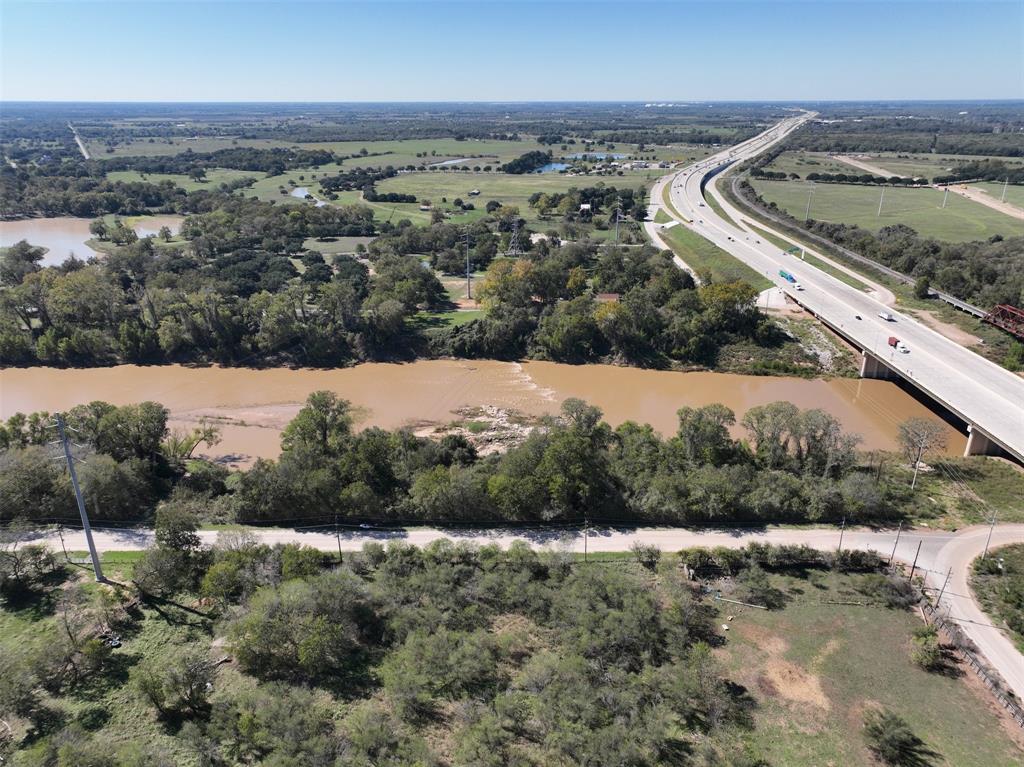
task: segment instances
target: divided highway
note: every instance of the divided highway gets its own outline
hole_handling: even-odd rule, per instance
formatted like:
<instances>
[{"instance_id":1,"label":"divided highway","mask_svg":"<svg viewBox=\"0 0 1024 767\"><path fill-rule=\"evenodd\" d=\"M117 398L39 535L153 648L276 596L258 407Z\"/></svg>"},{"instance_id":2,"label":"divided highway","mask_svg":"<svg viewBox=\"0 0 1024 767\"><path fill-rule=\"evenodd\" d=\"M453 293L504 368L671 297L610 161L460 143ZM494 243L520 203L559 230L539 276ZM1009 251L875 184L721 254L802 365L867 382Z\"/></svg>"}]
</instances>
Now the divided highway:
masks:
<instances>
[{"instance_id":1,"label":"divided highway","mask_svg":"<svg viewBox=\"0 0 1024 767\"><path fill-rule=\"evenodd\" d=\"M744 214L722 197L715 198L733 222L720 215L705 202L705 187L713 189L712 177L730 164L751 158L776 144L815 115L804 113L781 122L756 137L663 178L652 190L652 202L661 203L665 185L669 185L670 206L665 208L667 214L768 278L790 297L901 376L1020 459L1024 461L1024 380L948 339L909 316L893 310L862 291L847 284L767 242L744 221ZM889 336L895 336L908 348L908 353L899 353L888 345ZM799 290L779 274L780 269L792 273L803 289ZM881 319L879 312L891 312L894 320ZM758 224L761 229L771 231L769 227Z\"/></svg>"}]
</instances>

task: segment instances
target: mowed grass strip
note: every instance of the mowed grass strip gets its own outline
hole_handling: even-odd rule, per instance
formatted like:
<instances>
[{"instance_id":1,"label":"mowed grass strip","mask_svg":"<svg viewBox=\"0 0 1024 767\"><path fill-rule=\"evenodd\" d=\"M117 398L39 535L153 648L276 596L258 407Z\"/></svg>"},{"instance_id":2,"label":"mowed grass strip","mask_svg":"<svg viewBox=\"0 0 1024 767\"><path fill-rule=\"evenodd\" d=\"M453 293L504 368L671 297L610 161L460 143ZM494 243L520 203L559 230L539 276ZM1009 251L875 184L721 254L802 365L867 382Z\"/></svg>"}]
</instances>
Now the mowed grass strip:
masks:
<instances>
[{"instance_id":1,"label":"mowed grass strip","mask_svg":"<svg viewBox=\"0 0 1024 767\"><path fill-rule=\"evenodd\" d=\"M769 764L796 767L831 765L870 767L877 764L866 747L862 732L863 714L872 707L887 707L906 719L915 733L945 758L936 762L961 767L1007 767L1020 764L1024 754L995 716L996 708L964 666L962 675L926 672L911 661L912 631L923 624L912 610L827 603L867 601L859 589L866 576L811 571L808 578L773 574L772 582L793 600L778 611L748 610L727 605L722 612L735 615L724 647L717 651L730 677L746 688L758 705L752 710L756 728L737 737L748 742L755 756Z\"/></svg>"},{"instance_id":2,"label":"mowed grass strip","mask_svg":"<svg viewBox=\"0 0 1024 767\"><path fill-rule=\"evenodd\" d=\"M1006 237L1019 236L1024 232L1024 225L1009 216L955 194L949 194L945 210L942 206L944 193L934 188L911 188L840 184L811 184L804 182L755 180L750 182L762 198L785 210L800 221L804 219L809 194L813 191L810 208L810 217L815 220L859 226L870 231L877 231L887 226L905 223L923 236L954 242L984 240L996 234ZM879 202L883 191L882 213L878 215Z\"/></svg>"},{"instance_id":3,"label":"mowed grass strip","mask_svg":"<svg viewBox=\"0 0 1024 767\"><path fill-rule=\"evenodd\" d=\"M691 231L684 225L678 225L660 231L661 236L677 255L691 268L699 274L709 274L714 282L722 283L741 280L750 284L760 291L771 287L772 283L762 275L728 253L702 237Z\"/></svg>"}]
</instances>

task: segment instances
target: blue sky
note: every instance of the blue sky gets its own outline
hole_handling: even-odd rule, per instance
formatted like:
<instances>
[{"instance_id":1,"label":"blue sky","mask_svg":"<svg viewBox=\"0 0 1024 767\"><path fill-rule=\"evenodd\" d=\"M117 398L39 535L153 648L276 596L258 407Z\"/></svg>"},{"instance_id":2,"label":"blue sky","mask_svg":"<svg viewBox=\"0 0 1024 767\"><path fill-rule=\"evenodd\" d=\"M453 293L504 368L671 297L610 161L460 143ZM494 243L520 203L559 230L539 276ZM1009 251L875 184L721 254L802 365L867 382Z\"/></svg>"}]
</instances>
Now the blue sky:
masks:
<instances>
[{"instance_id":1,"label":"blue sky","mask_svg":"<svg viewBox=\"0 0 1024 767\"><path fill-rule=\"evenodd\" d=\"M641 2L590 0L583 2L314 2L31 2L0 0L0 100L164 101L688 100L1024 98L1024 2L919 2L896 0L889 2Z\"/></svg>"}]
</instances>

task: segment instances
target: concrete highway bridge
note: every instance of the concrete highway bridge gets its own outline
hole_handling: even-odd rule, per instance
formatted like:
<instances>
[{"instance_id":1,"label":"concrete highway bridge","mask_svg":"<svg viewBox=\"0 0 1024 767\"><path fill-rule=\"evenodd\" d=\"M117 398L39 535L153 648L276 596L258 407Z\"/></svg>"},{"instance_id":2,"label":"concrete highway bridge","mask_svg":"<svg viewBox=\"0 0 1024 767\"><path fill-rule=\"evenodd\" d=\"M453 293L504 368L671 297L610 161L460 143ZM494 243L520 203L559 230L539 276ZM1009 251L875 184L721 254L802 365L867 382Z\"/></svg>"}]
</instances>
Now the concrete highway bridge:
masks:
<instances>
[{"instance_id":1,"label":"concrete highway bridge","mask_svg":"<svg viewBox=\"0 0 1024 767\"><path fill-rule=\"evenodd\" d=\"M652 203L660 205L667 184L671 206L665 208L667 214L765 276L793 300L862 352L861 376L902 380L962 422L969 435L965 454L1006 454L1024 463L1024 379L987 360L909 316L883 304L869 294L802 260L799 253L786 252L767 240L747 222L750 217L717 192L712 179L731 164L751 158L775 145L815 115L806 111L777 124L757 136L660 179L652 191ZM786 240L787 235L758 222L758 227ZM706 195L711 195L724 212L724 217L708 204ZM800 287L781 276L783 270L793 276ZM904 352L890 345L889 338L897 338Z\"/></svg>"}]
</instances>

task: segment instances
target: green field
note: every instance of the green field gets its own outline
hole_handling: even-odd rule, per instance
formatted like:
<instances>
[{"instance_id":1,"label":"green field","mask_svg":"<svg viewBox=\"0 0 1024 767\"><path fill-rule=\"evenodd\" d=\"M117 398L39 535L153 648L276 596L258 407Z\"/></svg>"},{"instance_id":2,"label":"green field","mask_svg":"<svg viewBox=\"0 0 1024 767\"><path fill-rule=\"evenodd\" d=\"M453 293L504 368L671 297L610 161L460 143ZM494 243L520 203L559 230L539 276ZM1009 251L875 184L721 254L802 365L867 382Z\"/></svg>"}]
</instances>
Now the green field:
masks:
<instances>
[{"instance_id":1,"label":"green field","mask_svg":"<svg viewBox=\"0 0 1024 767\"><path fill-rule=\"evenodd\" d=\"M155 184L170 180L177 186L188 192L200 190L215 190L223 183L236 181L242 179L258 179L265 174L255 171L246 171L216 168L208 171L204 181L196 181L184 174L142 173L135 171L113 171L106 173L108 180L125 182L129 183L142 181Z\"/></svg>"},{"instance_id":2,"label":"green field","mask_svg":"<svg viewBox=\"0 0 1024 767\"><path fill-rule=\"evenodd\" d=\"M344 164L365 167L405 166L437 163L449 160L466 160L455 165L471 166L499 165L530 151L551 151L555 157L585 152L583 143L561 145L542 145L529 138L517 141L474 139L458 140L454 138L363 141L292 142L268 139L239 139L227 137L173 138L145 137L118 144L111 153L102 141L87 141L88 150L97 159L126 156L160 156L177 154L189 150L199 153L240 146L264 148L281 147L296 147L328 150L342 156L367 154L346 160ZM646 146L639 152L637 144L614 144L613 149L594 145L589 151L596 152L604 151L662 161L677 162L698 160L713 152L713 148L694 145Z\"/></svg>"},{"instance_id":3,"label":"green field","mask_svg":"<svg viewBox=\"0 0 1024 767\"><path fill-rule=\"evenodd\" d=\"M1020 208L1024 208L1024 185L1006 185L1005 190L1005 201ZM970 185L973 187L984 191L993 199L997 201L1003 199L1004 187L1003 183L989 182L982 182Z\"/></svg>"},{"instance_id":4,"label":"green field","mask_svg":"<svg viewBox=\"0 0 1024 767\"><path fill-rule=\"evenodd\" d=\"M760 291L773 285L767 278L681 224L660 231L661 236L677 255L699 274L710 274L714 282L727 282L741 280L748 282Z\"/></svg>"},{"instance_id":5,"label":"green field","mask_svg":"<svg viewBox=\"0 0 1024 767\"><path fill-rule=\"evenodd\" d=\"M808 152L796 150L791 150L783 152L763 168L768 171L791 173L796 173L802 178L811 173L862 173L863 171L855 170L848 165L830 157L828 153L820 152Z\"/></svg>"},{"instance_id":6,"label":"green field","mask_svg":"<svg viewBox=\"0 0 1024 767\"><path fill-rule=\"evenodd\" d=\"M351 254L355 252L357 245L361 244L365 245L372 241L374 237L338 237L325 240L320 240L313 238L308 239L304 241L303 246L305 249L319 252L327 257L339 254Z\"/></svg>"},{"instance_id":7,"label":"green field","mask_svg":"<svg viewBox=\"0 0 1024 767\"><path fill-rule=\"evenodd\" d=\"M437 328L459 326L480 318L484 316L484 310L452 310L441 312L433 312L421 311L412 317L412 323L421 328Z\"/></svg>"},{"instance_id":8,"label":"green field","mask_svg":"<svg viewBox=\"0 0 1024 767\"><path fill-rule=\"evenodd\" d=\"M958 155L945 155L890 153L863 154L865 162L881 167L896 175L911 177L917 176L932 179L937 175L947 174L961 163L991 159L1013 165L1019 165L1024 163L1020 158ZM857 153L858 159L863 155Z\"/></svg>"},{"instance_id":9,"label":"green field","mask_svg":"<svg viewBox=\"0 0 1024 767\"><path fill-rule=\"evenodd\" d=\"M877 765L865 746L861 729L865 710L881 705L900 714L925 743L945 758L939 763L959 767L989 767L1019 765L1023 754L994 716L993 707L975 685L970 687L956 674L928 673L910 661L911 632L922 623L914 612L871 606L827 604L823 601L865 601L858 589L865 577L812 571L808 577L772 576L773 582L793 600L783 610L769 611L727 607L736 613L725 647L718 651L729 675L745 687L757 703L753 710L755 728L742 739L750 743L755 755L771 765ZM974 673L965 667L957 671Z\"/></svg>"},{"instance_id":10,"label":"green field","mask_svg":"<svg viewBox=\"0 0 1024 767\"><path fill-rule=\"evenodd\" d=\"M396 192L416 195L418 202L409 204L378 203L373 206L389 212L396 210L396 217L410 218L416 224L418 216L429 221L430 214L419 211L419 204L428 199L434 206L445 207L444 198L449 208L453 199L460 198L477 206L477 216L483 215L483 208L489 200L497 200L503 204L518 207L523 218L543 229L557 224L558 216L552 213L547 219L541 219L536 211L530 208L528 200L536 192L556 193L599 184L634 189L639 186L649 187L663 171L651 170L628 172L621 176L572 176L556 173L545 174L451 173L441 172L407 173L379 182L375 187L379 193ZM470 214L456 214L457 220L473 220ZM481 193L477 196L470 196L470 191L476 189Z\"/></svg>"},{"instance_id":11,"label":"green field","mask_svg":"<svg viewBox=\"0 0 1024 767\"><path fill-rule=\"evenodd\" d=\"M107 158L129 156L167 156L181 153L190 149L196 153L202 153L237 147L254 147L259 148L290 147L297 146L294 142L266 139L245 139L228 137L174 138L157 137L136 139L118 144L111 153L107 151L107 145L102 141L84 138L84 140L90 153L94 159L100 160Z\"/></svg>"},{"instance_id":12,"label":"green field","mask_svg":"<svg viewBox=\"0 0 1024 767\"><path fill-rule=\"evenodd\" d=\"M806 182L768 181L752 179L751 183L762 198L777 205L799 220L804 218L809 194L813 188L810 217L815 220L859 226L875 232L886 226L904 224L916 230L920 235L955 242L982 240L997 234L1007 237L1020 235L1023 231L1020 222L978 203L950 193L945 210L941 208L944 193L936 189L865 186L844 184L810 184ZM884 188L884 199L881 216L877 215L880 197Z\"/></svg>"}]
</instances>

